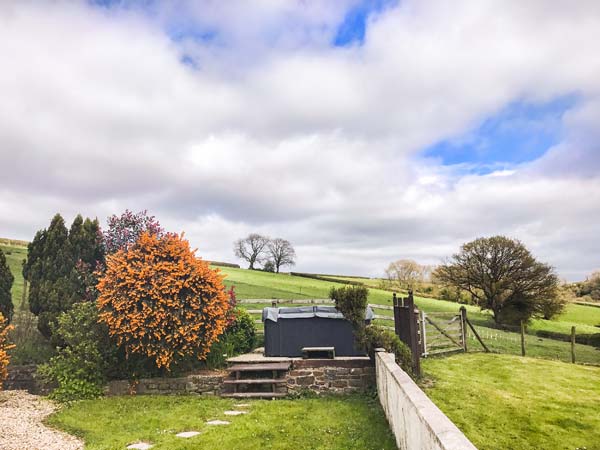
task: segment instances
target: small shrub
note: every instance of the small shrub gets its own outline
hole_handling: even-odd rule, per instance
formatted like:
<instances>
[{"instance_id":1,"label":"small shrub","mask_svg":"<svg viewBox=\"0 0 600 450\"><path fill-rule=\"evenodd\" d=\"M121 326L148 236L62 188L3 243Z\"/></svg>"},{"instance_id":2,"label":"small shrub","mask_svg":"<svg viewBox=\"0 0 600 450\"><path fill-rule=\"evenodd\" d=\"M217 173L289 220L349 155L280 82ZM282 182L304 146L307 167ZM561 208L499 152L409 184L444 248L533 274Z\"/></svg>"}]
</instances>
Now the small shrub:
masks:
<instances>
[{"instance_id":1,"label":"small shrub","mask_svg":"<svg viewBox=\"0 0 600 450\"><path fill-rule=\"evenodd\" d=\"M269 272L274 273L275 271L275 265L273 261L269 260L264 263L262 270L265 272Z\"/></svg>"},{"instance_id":2,"label":"small shrub","mask_svg":"<svg viewBox=\"0 0 600 450\"><path fill-rule=\"evenodd\" d=\"M224 333L212 347L206 361L208 368L216 368L225 367L226 359L238 354L247 353L256 347L256 332L253 319L248 312L240 308L236 308L232 314L234 318Z\"/></svg>"},{"instance_id":3,"label":"small shrub","mask_svg":"<svg viewBox=\"0 0 600 450\"><path fill-rule=\"evenodd\" d=\"M93 303L76 303L71 310L60 315L58 319L58 325L54 332L65 343L64 347L58 350L58 354L50 359L48 363L38 367L38 373L46 380L59 386L49 396L54 399L61 402L67 402L75 400L93 398L101 395L107 367L106 346L108 333L105 327L98 323L98 313Z\"/></svg>"},{"instance_id":4,"label":"small shrub","mask_svg":"<svg viewBox=\"0 0 600 450\"><path fill-rule=\"evenodd\" d=\"M8 375L7 367L8 367L10 361L10 357L7 351L14 347L8 343L7 336L8 332L12 329L12 325L8 325L7 321L0 312L0 389L2 388L2 384L6 379Z\"/></svg>"},{"instance_id":5,"label":"small shrub","mask_svg":"<svg viewBox=\"0 0 600 450\"><path fill-rule=\"evenodd\" d=\"M334 300L336 309L352 324L356 338L357 344L363 347L366 345L365 326L365 313L368 303L368 289L364 286L346 286L339 288L332 288L330 292L330 298Z\"/></svg>"},{"instance_id":6,"label":"small shrub","mask_svg":"<svg viewBox=\"0 0 600 450\"><path fill-rule=\"evenodd\" d=\"M410 349L399 338L394 332L375 325L369 325L365 330L368 354L374 359L375 348L384 348L387 352L394 353L396 361L407 373L412 374L412 357Z\"/></svg>"}]
</instances>

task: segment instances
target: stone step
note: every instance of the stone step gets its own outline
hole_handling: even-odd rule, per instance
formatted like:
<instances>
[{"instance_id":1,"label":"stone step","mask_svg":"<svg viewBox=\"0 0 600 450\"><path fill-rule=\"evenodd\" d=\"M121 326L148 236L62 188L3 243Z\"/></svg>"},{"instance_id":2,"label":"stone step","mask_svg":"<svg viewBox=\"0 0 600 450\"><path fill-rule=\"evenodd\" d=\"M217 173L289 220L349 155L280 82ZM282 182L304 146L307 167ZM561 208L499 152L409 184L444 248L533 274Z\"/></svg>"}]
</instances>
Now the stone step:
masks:
<instances>
[{"instance_id":1,"label":"stone step","mask_svg":"<svg viewBox=\"0 0 600 450\"><path fill-rule=\"evenodd\" d=\"M282 383L280 384L286 383L286 379L270 379L266 378L264 379L226 379L222 382L225 384L275 384Z\"/></svg>"},{"instance_id":2,"label":"stone step","mask_svg":"<svg viewBox=\"0 0 600 450\"><path fill-rule=\"evenodd\" d=\"M255 363L239 364L235 364L227 369L228 371L233 372L239 372L252 371L256 372L263 371L286 371L290 369L291 363L287 362L279 362L277 363Z\"/></svg>"},{"instance_id":3,"label":"stone step","mask_svg":"<svg viewBox=\"0 0 600 450\"><path fill-rule=\"evenodd\" d=\"M246 393L224 393L221 395L222 397L237 398L282 398L288 395L285 393L263 392L248 392Z\"/></svg>"}]
</instances>

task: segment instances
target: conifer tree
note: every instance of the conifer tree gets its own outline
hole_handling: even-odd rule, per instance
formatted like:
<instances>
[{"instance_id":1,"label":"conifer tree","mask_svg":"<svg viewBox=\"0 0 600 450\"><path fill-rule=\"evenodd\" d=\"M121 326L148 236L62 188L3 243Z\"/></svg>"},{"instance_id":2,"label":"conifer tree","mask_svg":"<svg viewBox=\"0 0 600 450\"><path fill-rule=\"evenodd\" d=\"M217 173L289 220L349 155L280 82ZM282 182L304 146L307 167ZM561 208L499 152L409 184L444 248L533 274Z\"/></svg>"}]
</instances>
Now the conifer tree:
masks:
<instances>
[{"instance_id":1,"label":"conifer tree","mask_svg":"<svg viewBox=\"0 0 600 450\"><path fill-rule=\"evenodd\" d=\"M68 231L65 225L64 220L60 214L56 214L52 220L50 226L44 233L43 248L36 250L36 260L25 264L33 268L29 281L30 282L29 305L31 312L38 316L38 329L47 338L51 337L52 331L52 325L56 324L57 317L60 313L69 309L72 303L72 291L70 277L74 264L68 238Z\"/></svg>"},{"instance_id":2,"label":"conifer tree","mask_svg":"<svg viewBox=\"0 0 600 450\"><path fill-rule=\"evenodd\" d=\"M80 215L76 217L68 232L61 214L56 214L47 230L40 230L28 247L28 257L23 268L23 275L30 284L29 297L29 306L32 313L38 316L38 328L45 337L50 338L54 326L60 313L70 310L75 302L94 299L89 290L97 284L93 274L98 264L103 264L104 256L100 227L97 220L83 219Z\"/></svg>"},{"instance_id":3,"label":"conifer tree","mask_svg":"<svg viewBox=\"0 0 600 450\"><path fill-rule=\"evenodd\" d=\"M0 315L4 316L8 322L11 320L14 308L12 301L11 290L14 280L14 278L9 268L4 254L0 248Z\"/></svg>"},{"instance_id":4,"label":"conifer tree","mask_svg":"<svg viewBox=\"0 0 600 450\"><path fill-rule=\"evenodd\" d=\"M98 267L104 264L104 249L100 227L97 219L92 220L86 217L85 222L80 214L78 215L73 222L69 232L69 243L74 266L71 272L71 281L73 289L71 303L79 302L83 300L95 300L95 286L97 283L94 273Z\"/></svg>"}]
</instances>

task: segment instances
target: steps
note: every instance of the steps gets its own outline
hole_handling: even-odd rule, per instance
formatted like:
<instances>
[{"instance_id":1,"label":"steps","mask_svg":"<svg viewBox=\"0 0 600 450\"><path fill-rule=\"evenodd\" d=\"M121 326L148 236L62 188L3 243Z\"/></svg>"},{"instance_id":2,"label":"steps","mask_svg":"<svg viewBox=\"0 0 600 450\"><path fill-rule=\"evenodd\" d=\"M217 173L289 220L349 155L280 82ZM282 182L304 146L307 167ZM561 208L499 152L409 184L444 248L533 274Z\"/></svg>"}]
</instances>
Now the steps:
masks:
<instances>
[{"instance_id":1,"label":"steps","mask_svg":"<svg viewBox=\"0 0 600 450\"><path fill-rule=\"evenodd\" d=\"M223 393L220 397L235 398L282 398L287 396L287 393L271 392L246 392L242 393Z\"/></svg>"},{"instance_id":2,"label":"steps","mask_svg":"<svg viewBox=\"0 0 600 450\"><path fill-rule=\"evenodd\" d=\"M266 361L264 362L240 363L232 365L228 370L230 373L230 377L224 380L224 386L233 390L222 393L222 397L245 398L273 398L284 397L287 395L286 378L286 374L292 364L289 362L274 362Z\"/></svg>"}]
</instances>

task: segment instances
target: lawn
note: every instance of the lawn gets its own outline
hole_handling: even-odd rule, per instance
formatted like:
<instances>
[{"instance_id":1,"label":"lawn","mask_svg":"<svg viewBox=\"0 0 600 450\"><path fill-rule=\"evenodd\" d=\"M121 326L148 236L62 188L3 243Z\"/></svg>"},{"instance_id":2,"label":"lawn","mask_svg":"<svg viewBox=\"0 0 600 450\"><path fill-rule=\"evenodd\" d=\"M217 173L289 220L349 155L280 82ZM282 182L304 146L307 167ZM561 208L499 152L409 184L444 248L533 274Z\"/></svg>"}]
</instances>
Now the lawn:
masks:
<instances>
[{"instance_id":1,"label":"lawn","mask_svg":"<svg viewBox=\"0 0 600 450\"><path fill-rule=\"evenodd\" d=\"M234 409L235 402L229 399L188 396L158 396L112 397L75 403L47 419L49 424L83 438L87 449L123 449L126 445L140 440L154 444L156 450L213 449L228 450L251 449L374 449L395 449L395 442L377 400L363 396L354 395L338 397L303 398L293 400L249 401L248 414L233 417L225 416L224 411ZM182 439L175 436L179 431L200 431L201 435L188 439ZM227 420L232 424L225 426L209 426L205 422L212 419Z\"/></svg>"},{"instance_id":2,"label":"lawn","mask_svg":"<svg viewBox=\"0 0 600 450\"><path fill-rule=\"evenodd\" d=\"M451 357L425 360L423 364L426 375L434 380L433 387L426 388L426 392L439 407L469 438L481 450L496 450L579 449L600 450L600 368L580 366L560 362L504 355L476 354L462 354Z\"/></svg>"}]
</instances>

